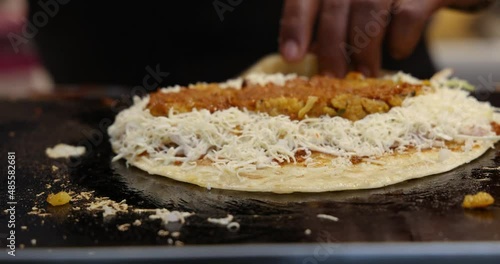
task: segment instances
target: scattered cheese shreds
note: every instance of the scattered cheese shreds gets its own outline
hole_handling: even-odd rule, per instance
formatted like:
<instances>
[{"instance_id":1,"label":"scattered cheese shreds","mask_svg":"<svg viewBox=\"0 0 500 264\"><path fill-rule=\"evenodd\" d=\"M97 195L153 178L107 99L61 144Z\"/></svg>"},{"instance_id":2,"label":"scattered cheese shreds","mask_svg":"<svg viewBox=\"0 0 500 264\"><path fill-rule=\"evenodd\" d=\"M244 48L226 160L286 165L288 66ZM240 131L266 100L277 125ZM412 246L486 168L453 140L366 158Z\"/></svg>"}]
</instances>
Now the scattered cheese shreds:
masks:
<instances>
[{"instance_id":1,"label":"scattered cheese shreds","mask_svg":"<svg viewBox=\"0 0 500 264\"><path fill-rule=\"evenodd\" d=\"M161 229L157 232L158 235L164 237L164 236L168 236L169 235L169 231Z\"/></svg>"},{"instance_id":2,"label":"scattered cheese shreds","mask_svg":"<svg viewBox=\"0 0 500 264\"><path fill-rule=\"evenodd\" d=\"M115 216L117 211L113 208L107 205L103 205L102 207L103 211L103 218L105 218L109 216Z\"/></svg>"},{"instance_id":3,"label":"scattered cheese shreds","mask_svg":"<svg viewBox=\"0 0 500 264\"><path fill-rule=\"evenodd\" d=\"M57 144L57 145L51 148L47 148L45 152L48 157L53 159L62 158L77 157L82 155L85 154L85 147L81 146L73 146L65 144Z\"/></svg>"},{"instance_id":4,"label":"scattered cheese shreds","mask_svg":"<svg viewBox=\"0 0 500 264\"><path fill-rule=\"evenodd\" d=\"M255 84L261 85L265 85L269 83L272 83L278 85L283 85L289 80L294 79L298 77L296 74L285 74L279 73L271 74L257 73L253 73L248 75L244 78L244 79L250 83Z\"/></svg>"},{"instance_id":5,"label":"scattered cheese shreds","mask_svg":"<svg viewBox=\"0 0 500 264\"><path fill-rule=\"evenodd\" d=\"M207 221L214 224L223 225L228 225L233 219L234 218L233 215L229 214L224 218L207 218Z\"/></svg>"},{"instance_id":6,"label":"scattered cheese shreds","mask_svg":"<svg viewBox=\"0 0 500 264\"><path fill-rule=\"evenodd\" d=\"M149 219L155 220L156 219L160 219L164 225L165 225L171 222L178 222L185 223L185 218L190 216L194 214L193 213L174 211L170 211L166 209L155 209L155 214L149 215Z\"/></svg>"},{"instance_id":7,"label":"scattered cheese shreds","mask_svg":"<svg viewBox=\"0 0 500 264\"><path fill-rule=\"evenodd\" d=\"M232 222L230 223L226 226L229 231L233 232L237 232L240 228L240 224L237 222Z\"/></svg>"},{"instance_id":8,"label":"scattered cheese shreds","mask_svg":"<svg viewBox=\"0 0 500 264\"><path fill-rule=\"evenodd\" d=\"M131 225L132 224L126 223L124 224L118 225L117 228L119 231L125 231L129 230L129 229Z\"/></svg>"},{"instance_id":9,"label":"scattered cheese shreds","mask_svg":"<svg viewBox=\"0 0 500 264\"><path fill-rule=\"evenodd\" d=\"M321 219L324 219L337 222L339 219L336 217L331 215L325 214L317 214L317 217Z\"/></svg>"}]
</instances>

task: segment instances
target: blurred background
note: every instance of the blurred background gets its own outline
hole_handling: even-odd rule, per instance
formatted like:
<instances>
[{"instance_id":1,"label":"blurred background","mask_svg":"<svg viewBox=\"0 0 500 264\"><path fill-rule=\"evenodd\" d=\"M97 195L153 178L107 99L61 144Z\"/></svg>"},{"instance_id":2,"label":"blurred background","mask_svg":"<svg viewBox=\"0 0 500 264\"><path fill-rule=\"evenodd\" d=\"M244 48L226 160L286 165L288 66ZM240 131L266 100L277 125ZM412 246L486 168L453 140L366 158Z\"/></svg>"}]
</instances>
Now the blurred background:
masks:
<instances>
[{"instance_id":1,"label":"blurred background","mask_svg":"<svg viewBox=\"0 0 500 264\"><path fill-rule=\"evenodd\" d=\"M431 22L427 35L431 55L438 69L447 67L455 69L456 75L467 80L483 89L500 89L500 1L496 1L495 5L486 11L475 14L471 14L448 10L442 10L435 15ZM50 93L56 86L65 85L102 85L125 84L111 79L102 79L84 80L85 73L76 78L52 77L51 73L43 63L43 58L37 52L36 38L19 38L25 29L26 19L30 14L29 5L39 3L35 1L15 0L0 0L0 97L24 97L34 94L43 94ZM239 30L232 27L230 23L221 23L214 10L195 10L194 14L202 16L206 13L214 23L222 24L226 29ZM255 53L240 52L241 56L246 56L247 61L253 60L270 51L255 45ZM145 73L143 64L141 70L136 76L123 76L123 80L139 80ZM277 25L273 22L270 30L263 33L277 39ZM118 31L135 26L134 17L130 14L130 21L126 21ZM52 45L58 45L58 37L66 36L65 32L61 31L56 35L52 34ZM220 52L228 50L230 46L219 48L213 46L214 57ZM244 64L232 69L226 69L233 74L244 69ZM146 32L153 35L138 36L138 38L155 37L156 32ZM280 7L275 5L268 8L274 12ZM71 8L72 2L59 8ZM92 16L84 18L91 24ZM190 67L184 67L182 71L191 71ZM82 59L93 54L82 54ZM113 22L113 13L108 18ZM50 27L51 19L48 20L46 24ZM260 23L257 16L254 23ZM123 54L123 56L134 56L131 54ZM120 26L119 21L113 25ZM150 47L153 49L162 47ZM61 58L61 60L73 58ZM100 63L97 57L96 63ZM207 58L208 61L215 58Z\"/></svg>"},{"instance_id":2,"label":"blurred background","mask_svg":"<svg viewBox=\"0 0 500 264\"><path fill-rule=\"evenodd\" d=\"M13 36L13 34L20 35L28 15L28 3L24 0L0 0L0 97L25 97L30 95L40 93L44 94L52 91L54 84L49 74L41 63L36 51L33 40L22 44L19 49L14 49L9 38Z\"/></svg>"},{"instance_id":3,"label":"blurred background","mask_svg":"<svg viewBox=\"0 0 500 264\"><path fill-rule=\"evenodd\" d=\"M428 39L430 47L430 52L438 69L449 67L454 69L456 75L469 81L475 85L480 89L500 89L500 1L496 1L494 5L486 11L475 14L471 14L445 9L438 12L431 22L428 34Z\"/></svg>"}]
</instances>

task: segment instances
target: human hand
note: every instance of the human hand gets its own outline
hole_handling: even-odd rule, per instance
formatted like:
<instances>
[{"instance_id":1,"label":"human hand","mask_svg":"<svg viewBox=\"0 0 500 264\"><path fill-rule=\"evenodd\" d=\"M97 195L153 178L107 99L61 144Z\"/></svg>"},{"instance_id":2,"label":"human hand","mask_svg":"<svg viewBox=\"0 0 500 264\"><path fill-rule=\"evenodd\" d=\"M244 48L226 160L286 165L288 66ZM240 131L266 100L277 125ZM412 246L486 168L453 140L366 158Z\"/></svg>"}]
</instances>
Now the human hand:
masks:
<instances>
[{"instance_id":1,"label":"human hand","mask_svg":"<svg viewBox=\"0 0 500 264\"><path fill-rule=\"evenodd\" d=\"M432 14L442 7L452 5L467 5L476 3L485 0L322 0L285 0L280 33L280 52L287 61L292 62L301 60L308 50L312 50L318 57L320 73L342 77L351 69L359 71L368 76L377 76L381 65L382 42L386 41L390 55L396 59L402 59L411 55L423 33L426 24ZM313 32L316 32L316 39L312 41Z\"/></svg>"}]
</instances>

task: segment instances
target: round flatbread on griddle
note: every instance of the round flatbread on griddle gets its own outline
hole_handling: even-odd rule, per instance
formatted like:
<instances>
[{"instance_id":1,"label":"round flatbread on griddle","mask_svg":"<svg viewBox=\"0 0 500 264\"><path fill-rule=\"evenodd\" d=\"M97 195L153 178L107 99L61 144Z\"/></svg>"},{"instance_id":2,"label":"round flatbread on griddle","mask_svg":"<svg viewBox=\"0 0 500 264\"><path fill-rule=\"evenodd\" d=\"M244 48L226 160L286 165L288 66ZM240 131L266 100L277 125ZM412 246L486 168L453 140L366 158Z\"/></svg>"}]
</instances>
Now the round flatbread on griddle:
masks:
<instances>
[{"instance_id":1,"label":"round flatbread on griddle","mask_svg":"<svg viewBox=\"0 0 500 264\"><path fill-rule=\"evenodd\" d=\"M496 133L499 128L494 110L488 103L479 102L462 89L463 82L438 75L434 79L422 81L401 73L378 79L367 78L352 72L344 79L316 76L310 78L279 74L251 74L245 77L217 84L200 83L186 87L177 86L161 90L143 98L135 98L134 105L118 114L114 123L108 131L113 149L117 155L114 160L125 159L128 163L152 174L159 175L209 188L282 193L299 192L318 192L382 187L403 181L449 171L480 156L500 138Z\"/></svg>"}]
</instances>

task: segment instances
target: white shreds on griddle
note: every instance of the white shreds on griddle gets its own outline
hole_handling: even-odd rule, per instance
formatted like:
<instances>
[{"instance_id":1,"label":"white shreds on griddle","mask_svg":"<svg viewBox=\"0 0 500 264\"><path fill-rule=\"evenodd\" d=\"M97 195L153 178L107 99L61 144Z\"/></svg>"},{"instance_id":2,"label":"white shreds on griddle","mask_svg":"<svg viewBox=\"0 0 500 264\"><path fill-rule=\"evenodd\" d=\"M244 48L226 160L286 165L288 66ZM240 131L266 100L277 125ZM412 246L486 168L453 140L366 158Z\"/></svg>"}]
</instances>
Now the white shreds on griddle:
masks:
<instances>
[{"instance_id":1,"label":"white shreds on griddle","mask_svg":"<svg viewBox=\"0 0 500 264\"><path fill-rule=\"evenodd\" d=\"M233 232L237 232L240 228L240 224L237 222L233 222L229 223L226 227L229 231Z\"/></svg>"},{"instance_id":2,"label":"white shreds on griddle","mask_svg":"<svg viewBox=\"0 0 500 264\"><path fill-rule=\"evenodd\" d=\"M224 218L210 218L212 217L207 218L207 221L214 224L223 225L228 225L231 221L232 223L233 217L234 219L233 215L229 214Z\"/></svg>"},{"instance_id":3,"label":"white shreds on griddle","mask_svg":"<svg viewBox=\"0 0 500 264\"><path fill-rule=\"evenodd\" d=\"M193 213L174 211L170 211L167 209L161 208L163 209L155 209L155 213L150 215L149 214L149 219L155 220L156 219L160 219L164 225L166 225L170 222L179 222L183 224L185 223L185 218L189 217L189 216L193 215Z\"/></svg>"},{"instance_id":4,"label":"white shreds on griddle","mask_svg":"<svg viewBox=\"0 0 500 264\"><path fill-rule=\"evenodd\" d=\"M53 147L51 148L52 147L47 148L45 152L48 157L54 159L61 158L78 157L83 155L86 151L85 147L81 146L75 146L64 144L58 144Z\"/></svg>"},{"instance_id":5,"label":"white shreds on griddle","mask_svg":"<svg viewBox=\"0 0 500 264\"><path fill-rule=\"evenodd\" d=\"M338 220L339 222L339 218L336 217L331 215L325 214L317 214L317 217L321 219L324 219L337 222Z\"/></svg>"},{"instance_id":6,"label":"white shreds on griddle","mask_svg":"<svg viewBox=\"0 0 500 264\"><path fill-rule=\"evenodd\" d=\"M232 214L227 214L227 216L225 217L219 218L215 218L211 217L207 218L207 222L218 225L225 226L229 231L234 232L238 231L240 228L240 224L237 222L233 221L234 217Z\"/></svg>"},{"instance_id":7,"label":"white shreds on griddle","mask_svg":"<svg viewBox=\"0 0 500 264\"><path fill-rule=\"evenodd\" d=\"M223 218L210 218L212 217L207 218L207 221L210 223L219 225L223 226L227 226L226 227L229 231L234 232L238 231L240 227L240 224L237 222L233 221L234 218L233 215L229 214L227 214L227 216Z\"/></svg>"},{"instance_id":8,"label":"white shreds on griddle","mask_svg":"<svg viewBox=\"0 0 500 264\"><path fill-rule=\"evenodd\" d=\"M129 230L129 229L131 225L130 223L126 223L124 224L118 225L117 228L119 231L125 231Z\"/></svg>"}]
</instances>

